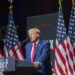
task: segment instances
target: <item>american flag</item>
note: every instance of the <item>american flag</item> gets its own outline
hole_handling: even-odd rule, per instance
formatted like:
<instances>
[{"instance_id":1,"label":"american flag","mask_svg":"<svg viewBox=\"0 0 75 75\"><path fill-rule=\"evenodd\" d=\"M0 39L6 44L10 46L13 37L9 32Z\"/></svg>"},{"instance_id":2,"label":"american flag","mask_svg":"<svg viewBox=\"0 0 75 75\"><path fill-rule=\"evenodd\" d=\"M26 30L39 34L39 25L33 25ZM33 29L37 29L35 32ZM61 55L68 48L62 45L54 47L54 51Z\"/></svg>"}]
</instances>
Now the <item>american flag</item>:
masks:
<instances>
[{"instance_id":1,"label":"american flag","mask_svg":"<svg viewBox=\"0 0 75 75\"><path fill-rule=\"evenodd\" d=\"M18 38L18 37L14 23L13 18L13 16L12 18L13 14L9 14L8 23L7 30L6 37L4 41L4 46L5 56L8 57L14 56L15 58L15 59L24 61L24 56L22 51L20 42Z\"/></svg>"},{"instance_id":2,"label":"american flag","mask_svg":"<svg viewBox=\"0 0 75 75\"><path fill-rule=\"evenodd\" d=\"M3 41L0 41L0 58L3 57L4 57L3 46Z\"/></svg>"},{"instance_id":3,"label":"american flag","mask_svg":"<svg viewBox=\"0 0 75 75\"><path fill-rule=\"evenodd\" d=\"M62 11L62 7L61 6L59 7L58 16L57 29L56 41L55 52L55 67L54 65L55 71L55 75L68 75L67 72L67 66L68 64L66 54L67 40L66 42L67 34L65 25Z\"/></svg>"},{"instance_id":4,"label":"american flag","mask_svg":"<svg viewBox=\"0 0 75 75\"><path fill-rule=\"evenodd\" d=\"M4 55L1 49L0 50L0 58L3 57L4 57Z\"/></svg>"},{"instance_id":5,"label":"american flag","mask_svg":"<svg viewBox=\"0 0 75 75\"><path fill-rule=\"evenodd\" d=\"M73 61L71 61L71 65L73 65L73 75L75 75L75 6L73 5L72 7L70 19L68 32L70 43L69 44L71 45L68 45L69 49L72 53L71 59L72 57ZM72 75L72 74L71 73L71 75Z\"/></svg>"}]
</instances>

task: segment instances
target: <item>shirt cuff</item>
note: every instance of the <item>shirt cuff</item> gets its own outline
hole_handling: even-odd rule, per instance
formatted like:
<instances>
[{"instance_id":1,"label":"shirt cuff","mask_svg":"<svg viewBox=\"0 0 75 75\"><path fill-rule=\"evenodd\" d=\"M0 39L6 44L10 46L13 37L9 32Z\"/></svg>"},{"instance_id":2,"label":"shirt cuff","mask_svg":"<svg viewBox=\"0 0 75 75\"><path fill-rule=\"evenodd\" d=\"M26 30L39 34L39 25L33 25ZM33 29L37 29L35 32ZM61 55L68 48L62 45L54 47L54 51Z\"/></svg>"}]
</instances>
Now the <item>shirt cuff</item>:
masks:
<instances>
[{"instance_id":1,"label":"shirt cuff","mask_svg":"<svg viewBox=\"0 0 75 75\"><path fill-rule=\"evenodd\" d=\"M35 61L34 64L38 64L42 65L43 64L38 61Z\"/></svg>"}]
</instances>

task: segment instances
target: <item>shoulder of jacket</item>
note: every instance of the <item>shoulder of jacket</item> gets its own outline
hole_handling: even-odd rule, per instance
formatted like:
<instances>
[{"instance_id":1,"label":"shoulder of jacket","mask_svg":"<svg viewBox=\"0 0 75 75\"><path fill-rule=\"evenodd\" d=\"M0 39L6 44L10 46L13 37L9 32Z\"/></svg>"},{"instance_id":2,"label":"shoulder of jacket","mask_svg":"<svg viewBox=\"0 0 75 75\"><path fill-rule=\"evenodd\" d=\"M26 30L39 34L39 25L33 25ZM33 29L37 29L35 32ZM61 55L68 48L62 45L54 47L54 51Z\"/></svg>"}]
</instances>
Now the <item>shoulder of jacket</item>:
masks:
<instances>
[{"instance_id":1,"label":"shoulder of jacket","mask_svg":"<svg viewBox=\"0 0 75 75\"><path fill-rule=\"evenodd\" d=\"M26 47L31 45L31 43L28 43L24 46Z\"/></svg>"},{"instance_id":2,"label":"shoulder of jacket","mask_svg":"<svg viewBox=\"0 0 75 75\"><path fill-rule=\"evenodd\" d=\"M49 40L41 40L41 44L42 43L46 44L49 43Z\"/></svg>"}]
</instances>

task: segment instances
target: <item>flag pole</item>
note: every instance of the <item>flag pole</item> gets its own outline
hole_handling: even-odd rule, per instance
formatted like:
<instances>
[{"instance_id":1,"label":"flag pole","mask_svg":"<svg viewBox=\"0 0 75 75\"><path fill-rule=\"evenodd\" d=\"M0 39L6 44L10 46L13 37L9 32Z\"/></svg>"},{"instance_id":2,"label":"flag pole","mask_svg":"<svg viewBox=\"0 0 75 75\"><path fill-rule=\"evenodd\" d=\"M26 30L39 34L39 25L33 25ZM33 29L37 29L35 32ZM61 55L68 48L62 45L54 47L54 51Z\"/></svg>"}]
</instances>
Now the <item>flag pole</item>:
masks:
<instances>
[{"instance_id":1,"label":"flag pole","mask_svg":"<svg viewBox=\"0 0 75 75\"><path fill-rule=\"evenodd\" d=\"M72 0L73 7L75 4L75 0Z\"/></svg>"},{"instance_id":2,"label":"flag pole","mask_svg":"<svg viewBox=\"0 0 75 75\"><path fill-rule=\"evenodd\" d=\"M13 14L12 7L13 9L13 3L12 5L13 1L12 0L8 0L9 4L10 2L9 10L9 14Z\"/></svg>"},{"instance_id":3,"label":"flag pole","mask_svg":"<svg viewBox=\"0 0 75 75\"><path fill-rule=\"evenodd\" d=\"M59 5L61 8L61 4L62 0L59 0Z\"/></svg>"}]
</instances>

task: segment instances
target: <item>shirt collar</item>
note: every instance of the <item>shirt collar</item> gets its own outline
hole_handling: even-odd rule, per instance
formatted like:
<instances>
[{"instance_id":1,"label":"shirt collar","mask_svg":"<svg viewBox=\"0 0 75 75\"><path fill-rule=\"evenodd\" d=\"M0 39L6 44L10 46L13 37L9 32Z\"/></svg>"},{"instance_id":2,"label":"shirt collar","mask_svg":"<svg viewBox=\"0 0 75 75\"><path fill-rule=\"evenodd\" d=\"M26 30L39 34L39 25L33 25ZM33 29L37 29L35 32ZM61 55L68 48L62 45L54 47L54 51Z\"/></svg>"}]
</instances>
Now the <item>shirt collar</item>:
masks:
<instances>
[{"instance_id":1,"label":"shirt collar","mask_svg":"<svg viewBox=\"0 0 75 75\"><path fill-rule=\"evenodd\" d=\"M38 45L39 41L38 39L36 42L36 45Z\"/></svg>"},{"instance_id":2,"label":"shirt collar","mask_svg":"<svg viewBox=\"0 0 75 75\"><path fill-rule=\"evenodd\" d=\"M38 45L39 41L38 39L36 42L36 47Z\"/></svg>"}]
</instances>

